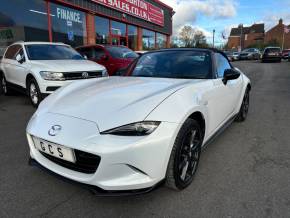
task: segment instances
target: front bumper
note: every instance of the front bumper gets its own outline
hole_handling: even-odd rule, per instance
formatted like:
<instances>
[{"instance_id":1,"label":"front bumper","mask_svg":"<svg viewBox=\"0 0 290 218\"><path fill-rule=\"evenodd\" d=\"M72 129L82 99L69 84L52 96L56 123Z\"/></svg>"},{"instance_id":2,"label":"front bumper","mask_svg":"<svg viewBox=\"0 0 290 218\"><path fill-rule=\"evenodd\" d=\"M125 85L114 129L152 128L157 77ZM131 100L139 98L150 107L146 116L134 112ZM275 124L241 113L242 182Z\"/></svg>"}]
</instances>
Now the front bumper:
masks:
<instances>
[{"instance_id":1,"label":"front bumper","mask_svg":"<svg viewBox=\"0 0 290 218\"><path fill-rule=\"evenodd\" d=\"M146 189L154 186L160 182L165 178L168 162L175 137L179 128L179 124L163 122L160 125L151 135L142 137L131 137L107 135L99 135L97 124L90 122L75 118L52 114L47 114L41 118L34 117L29 123L27 130L27 137L30 149L30 157L47 169L59 175L77 182L94 186L107 191L134 190ZM89 174L75 171L59 165L43 156L34 146L32 136L34 136L75 149L100 156L101 160L95 173ZM57 123L63 127L63 131L60 135L53 137L48 135L47 133L51 126Z\"/></svg>"},{"instance_id":2,"label":"front bumper","mask_svg":"<svg viewBox=\"0 0 290 218\"><path fill-rule=\"evenodd\" d=\"M57 89L63 86L70 84L70 83L74 81L72 80L60 81L52 81L40 79L43 81L39 82L38 81L39 88L41 92L42 93L46 95L48 95L52 93Z\"/></svg>"}]
</instances>

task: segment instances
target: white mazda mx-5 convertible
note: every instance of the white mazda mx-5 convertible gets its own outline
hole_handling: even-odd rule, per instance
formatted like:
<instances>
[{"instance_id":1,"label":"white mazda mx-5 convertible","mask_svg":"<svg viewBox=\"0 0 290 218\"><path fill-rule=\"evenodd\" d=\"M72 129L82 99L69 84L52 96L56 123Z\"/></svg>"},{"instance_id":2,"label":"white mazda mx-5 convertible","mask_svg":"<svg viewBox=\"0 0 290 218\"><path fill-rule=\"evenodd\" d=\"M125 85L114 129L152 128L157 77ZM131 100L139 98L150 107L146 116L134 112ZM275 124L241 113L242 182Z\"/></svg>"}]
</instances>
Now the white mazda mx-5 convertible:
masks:
<instances>
[{"instance_id":1,"label":"white mazda mx-5 convertible","mask_svg":"<svg viewBox=\"0 0 290 218\"><path fill-rule=\"evenodd\" d=\"M230 64L225 54L216 50L206 49L165 49L144 54L137 59L125 70L118 72L124 76L109 77L85 80L69 84L52 94L42 102L30 121L27 128L27 135L30 151L30 163L34 163L58 175L106 192L132 192L150 190L163 182L169 187L179 190L183 189L191 184L197 169L202 149L232 121L245 121L249 107L249 93L251 89L250 81L241 71Z\"/></svg>"}]
</instances>

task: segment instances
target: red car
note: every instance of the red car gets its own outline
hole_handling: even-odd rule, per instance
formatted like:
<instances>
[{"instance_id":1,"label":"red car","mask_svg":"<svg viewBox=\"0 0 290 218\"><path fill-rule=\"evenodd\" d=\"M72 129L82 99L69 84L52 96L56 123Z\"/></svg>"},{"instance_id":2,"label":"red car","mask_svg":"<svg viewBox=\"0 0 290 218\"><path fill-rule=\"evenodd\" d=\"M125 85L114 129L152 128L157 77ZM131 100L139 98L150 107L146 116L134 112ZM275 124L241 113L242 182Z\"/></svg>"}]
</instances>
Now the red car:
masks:
<instances>
[{"instance_id":1,"label":"red car","mask_svg":"<svg viewBox=\"0 0 290 218\"><path fill-rule=\"evenodd\" d=\"M77 47L76 50L84 56L86 56L88 60L90 60L98 63L106 67L107 70L109 75L115 75L115 73L119 70L127 67L135 58L139 57L139 55L130 49L124 46L106 45L89 45L85 46Z\"/></svg>"},{"instance_id":2,"label":"red car","mask_svg":"<svg viewBox=\"0 0 290 218\"><path fill-rule=\"evenodd\" d=\"M288 56L290 52L290 49L284 49L282 52L282 58L284 59L288 59Z\"/></svg>"}]
</instances>

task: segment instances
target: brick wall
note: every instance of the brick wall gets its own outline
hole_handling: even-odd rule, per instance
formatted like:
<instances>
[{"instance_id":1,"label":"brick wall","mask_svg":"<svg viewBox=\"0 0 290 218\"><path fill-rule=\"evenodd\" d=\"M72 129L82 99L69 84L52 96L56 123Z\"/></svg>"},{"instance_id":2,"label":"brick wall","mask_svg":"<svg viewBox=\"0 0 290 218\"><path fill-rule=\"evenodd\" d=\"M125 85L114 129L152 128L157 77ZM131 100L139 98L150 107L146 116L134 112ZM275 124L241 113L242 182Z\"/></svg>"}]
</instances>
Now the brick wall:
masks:
<instances>
[{"instance_id":1,"label":"brick wall","mask_svg":"<svg viewBox=\"0 0 290 218\"><path fill-rule=\"evenodd\" d=\"M240 45L240 37L235 36L233 37L230 36L228 40L228 44L227 45L228 49L237 49Z\"/></svg>"},{"instance_id":2,"label":"brick wall","mask_svg":"<svg viewBox=\"0 0 290 218\"><path fill-rule=\"evenodd\" d=\"M265 38L265 42L268 43L271 41L276 40L279 44L280 47L282 47L283 39L283 34L285 25L283 24L282 20L280 20L278 25L277 25L271 29L267 32L266 33ZM285 33L284 44L284 49L290 48L290 33L286 34Z\"/></svg>"}]
</instances>

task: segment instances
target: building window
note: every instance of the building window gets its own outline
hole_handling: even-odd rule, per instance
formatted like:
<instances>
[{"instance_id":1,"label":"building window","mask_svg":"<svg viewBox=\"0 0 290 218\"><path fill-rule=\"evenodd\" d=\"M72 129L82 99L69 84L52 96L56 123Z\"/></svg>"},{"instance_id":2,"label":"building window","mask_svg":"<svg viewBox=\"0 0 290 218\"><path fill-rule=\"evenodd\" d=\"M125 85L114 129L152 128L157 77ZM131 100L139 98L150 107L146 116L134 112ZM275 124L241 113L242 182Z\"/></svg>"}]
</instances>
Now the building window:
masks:
<instances>
[{"instance_id":1,"label":"building window","mask_svg":"<svg viewBox=\"0 0 290 218\"><path fill-rule=\"evenodd\" d=\"M127 46L127 37L126 28L126 24L114 21L111 21L111 29L112 41L112 45L120 45Z\"/></svg>"},{"instance_id":2,"label":"building window","mask_svg":"<svg viewBox=\"0 0 290 218\"><path fill-rule=\"evenodd\" d=\"M158 33L156 35L157 40L156 38L157 48L166 48L166 35Z\"/></svg>"},{"instance_id":3,"label":"building window","mask_svg":"<svg viewBox=\"0 0 290 218\"><path fill-rule=\"evenodd\" d=\"M122 36L126 36L126 24L114 21L111 21L111 34L114 35Z\"/></svg>"},{"instance_id":4,"label":"building window","mask_svg":"<svg viewBox=\"0 0 290 218\"><path fill-rule=\"evenodd\" d=\"M108 44L109 42L109 19L104 18L97 16L95 18L95 23L96 39L96 43L99 44Z\"/></svg>"},{"instance_id":5,"label":"building window","mask_svg":"<svg viewBox=\"0 0 290 218\"><path fill-rule=\"evenodd\" d=\"M46 5L46 1L32 0L11 0L9 1L1 2L0 13L0 56L2 56L6 47L12 43L19 40L28 41L49 41L48 27L48 23Z\"/></svg>"},{"instance_id":6,"label":"building window","mask_svg":"<svg viewBox=\"0 0 290 218\"><path fill-rule=\"evenodd\" d=\"M143 29L143 34L142 38L143 46L143 50L151 50L155 49L155 32L147 30L148 29Z\"/></svg>"},{"instance_id":7,"label":"building window","mask_svg":"<svg viewBox=\"0 0 290 218\"><path fill-rule=\"evenodd\" d=\"M137 34L137 27L130 25L128 25L128 47L133 50L137 50L137 39L138 41Z\"/></svg>"},{"instance_id":8,"label":"building window","mask_svg":"<svg viewBox=\"0 0 290 218\"><path fill-rule=\"evenodd\" d=\"M86 40L86 16L84 12L83 12L66 7L62 6L52 3L50 3L50 8L52 24L53 41L58 42L63 42L70 45L74 47L77 46L85 44Z\"/></svg>"}]
</instances>

